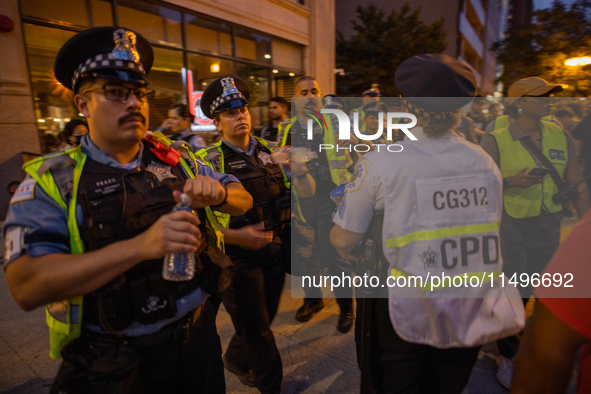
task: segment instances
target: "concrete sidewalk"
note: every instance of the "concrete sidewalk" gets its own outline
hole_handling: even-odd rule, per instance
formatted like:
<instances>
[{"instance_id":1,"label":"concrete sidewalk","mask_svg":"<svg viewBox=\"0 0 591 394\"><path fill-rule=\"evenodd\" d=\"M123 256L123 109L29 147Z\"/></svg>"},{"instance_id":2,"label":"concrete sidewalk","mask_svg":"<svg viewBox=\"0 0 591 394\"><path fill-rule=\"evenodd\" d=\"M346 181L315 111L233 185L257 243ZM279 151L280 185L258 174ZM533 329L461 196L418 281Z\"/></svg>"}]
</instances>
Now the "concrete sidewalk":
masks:
<instances>
[{"instance_id":1,"label":"concrete sidewalk","mask_svg":"<svg viewBox=\"0 0 591 394\"><path fill-rule=\"evenodd\" d=\"M326 299L324 309L308 322L303 324L295 321L294 316L302 302L301 298L291 298L288 276L277 316L272 326L282 358L284 370L282 393L290 394L301 393L358 393L360 376L356 361L353 333L341 334L336 329L339 309L335 299ZM0 369L0 393L21 394L25 393L40 394L47 393L61 361L49 358L48 332L43 308L26 314L18 308L10 293L3 270L0 276ZM482 349L468 385L463 393L475 394L479 393L504 394L509 392L499 385L495 377L498 352L495 344L486 344ZM216 321L224 350L234 332L230 318L222 306ZM234 375L226 371L227 393L259 393L256 389L243 386ZM574 393L573 381L568 393Z\"/></svg>"}]
</instances>

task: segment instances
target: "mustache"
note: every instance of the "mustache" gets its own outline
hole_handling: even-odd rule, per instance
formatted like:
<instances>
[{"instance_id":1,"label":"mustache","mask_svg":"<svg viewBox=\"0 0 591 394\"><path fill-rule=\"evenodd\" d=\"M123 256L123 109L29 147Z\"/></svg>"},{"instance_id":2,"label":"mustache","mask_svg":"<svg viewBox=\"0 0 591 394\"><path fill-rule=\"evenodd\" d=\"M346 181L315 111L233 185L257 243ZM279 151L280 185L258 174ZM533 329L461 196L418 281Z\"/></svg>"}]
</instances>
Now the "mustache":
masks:
<instances>
[{"instance_id":1,"label":"mustache","mask_svg":"<svg viewBox=\"0 0 591 394\"><path fill-rule=\"evenodd\" d=\"M312 98L307 101L306 106L310 106L315 107L317 103L316 99L314 98Z\"/></svg>"},{"instance_id":2,"label":"mustache","mask_svg":"<svg viewBox=\"0 0 591 394\"><path fill-rule=\"evenodd\" d=\"M139 112L132 112L119 118L118 123L120 126L129 119L134 117L138 117L141 118L143 124L145 125L146 121L146 119L144 115Z\"/></svg>"}]
</instances>

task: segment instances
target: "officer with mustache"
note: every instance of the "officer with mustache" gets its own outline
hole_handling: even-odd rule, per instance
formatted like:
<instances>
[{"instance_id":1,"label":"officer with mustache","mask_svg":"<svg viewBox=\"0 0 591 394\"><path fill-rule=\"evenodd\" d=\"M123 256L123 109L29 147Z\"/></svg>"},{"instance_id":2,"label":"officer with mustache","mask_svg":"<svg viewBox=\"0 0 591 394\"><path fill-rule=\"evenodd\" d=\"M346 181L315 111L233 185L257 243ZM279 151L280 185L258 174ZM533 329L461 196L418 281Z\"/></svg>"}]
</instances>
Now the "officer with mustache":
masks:
<instances>
[{"instance_id":1,"label":"officer with mustache","mask_svg":"<svg viewBox=\"0 0 591 394\"><path fill-rule=\"evenodd\" d=\"M252 198L233 176L216 173L197 161L185 145L173 150L168 139L147 134L149 99L153 94L147 76L153 63L153 49L144 37L128 28L98 27L77 34L64 44L57 56L54 67L56 77L61 84L75 93L75 104L88 121L89 132L82 137L80 146L28 162L24 167L28 175L12 198L4 229L7 245L6 276L13 297L25 312L45 305L50 333L50 357L64 359L51 392L78 393L142 392L147 393L225 393L225 386L220 344L215 325L216 306L208 295L219 295L218 282L231 263L223 257L221 238L212 209L239 216L252 207ZM168 281L163 279L163 257L170 253L196 254L197 266L194 278L185 282ZM186 211L171 212L182 192L189 198L196 215Z\"/></svg>"}]
</instances>

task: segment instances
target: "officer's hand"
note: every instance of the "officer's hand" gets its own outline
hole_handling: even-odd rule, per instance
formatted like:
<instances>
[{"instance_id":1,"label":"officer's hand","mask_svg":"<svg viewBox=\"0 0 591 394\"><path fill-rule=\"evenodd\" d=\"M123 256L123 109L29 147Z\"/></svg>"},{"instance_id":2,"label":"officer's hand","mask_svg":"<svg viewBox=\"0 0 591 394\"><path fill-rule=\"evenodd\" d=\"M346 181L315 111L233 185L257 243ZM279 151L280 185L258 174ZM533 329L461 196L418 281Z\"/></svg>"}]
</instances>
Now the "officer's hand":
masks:
<instances>
[{"instance_id":1,"label":"officer's hand","mask_svg":"<svg viewBox=\"0 0 591 394\"><path fill-rule=\"evenodd\" d=\"M264 231L264 223L261 222L254 225L245 226L239 229L231 229L233 233L231 239L236 242L236 245L249 250L259 250L261 249L273 241L273 231Z\"/></svg>"},{"instance_id":2,"label":"officer's hand","mask_svg":"<svg viewBox=\"0 0 591 394\"><path fill-rule=\"evenodd\" d=\"M529 165L515 175L511 177L507 177L507 183L509 187L526 188L539 183L543 182L544 178L543 176L528 175L527 173L529 170Z\"/></svg>"},{"instance_id":3,"label":"officer's hand","mask_svg":"<svg viewBox=\"0 0 591 394\"><path fill-rule=\"evenodd\" d=\"M202 235L198 227L200 223L198 217L191 213L186 211L179 211L161 216L157 221L144 232L134 238L138 242L137 251L143 254L143 260L158 259L171 252L186 253L192 253L196 252L202 240Z\"/></svg>"},{"instance_id":4,"label":"officer's hand","mask_svg":"<svg viewBox=\"0 0 591 394\"><path fill-rule=\"evenodd\" d=\"M226 197L227 191L220 182L210 177L200 175L196 175L196 177L192 179L188 179L185 183L183 190L183 192L192 199L192 206L195 208L203 208L207 206L211 206L220 205ZM180 192L175 191L174 194L176 200L180 199Z\"/></svg>"},{"instance_id":5,"label":"officer's hand","mask_svg":"<svg viewBox=\"0 0 591 394\"><path fill-rule=\"evenodd\" d=\"M172 124L173 120L169 118L165 119L160 127L161 129L165 130L169 130L172 126Z\"/></svg>"}]
</instances>

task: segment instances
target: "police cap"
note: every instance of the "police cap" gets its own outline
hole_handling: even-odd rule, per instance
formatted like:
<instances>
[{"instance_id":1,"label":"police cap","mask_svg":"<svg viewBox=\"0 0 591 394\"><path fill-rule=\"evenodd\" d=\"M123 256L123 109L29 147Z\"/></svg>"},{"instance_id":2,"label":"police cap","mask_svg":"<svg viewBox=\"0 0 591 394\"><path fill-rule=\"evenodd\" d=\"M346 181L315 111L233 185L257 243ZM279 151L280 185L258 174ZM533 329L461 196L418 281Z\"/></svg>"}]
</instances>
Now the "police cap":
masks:
<instances>
[{"instance_id":1,"label":"police cap","mask_svg":"<svg viewBox=\"0 0 591 394\"><path fill-rule=\"evenodd\" d=\"M329 109L337 109L345 111L346 110L345 101L341 98L336 95L335 95L330 94L323 97L323 107Z\"/></svg>"},{"instance_id":2,"label":"police cap","mask_svg":"<svg viewBox=\"0 0 591 394\"><path fill-rule=\"evenodd\" d=\"M454 111L469 103L475 95L476 81L474 74L468 66L459 60L443 54L424 54L409 58L400 65L395 75L396 86L402 97L413 98L408 100L417 106L430 111Z\"/></svg>"},{"instance_id":3,"label":"police cap","mask_svg":"<svg viewBox=\"0 0 591 394\"><path fill-rule=\"evenodd\" d=\"M125 28L108 26L88 29L75 35L64 44L58 53L54 65L54 72L57 79L64 86L76 92L78 88L78 82L84 78L88 77L114 79L144 84L151 84L146 76L149 72L153 64L154 56L153 49L147 40L139 34Z\"/></svg>"},{"instance_id":4,"label":"police cap","mask_svg":"<svg viewBox=\"0 0 591 394\"><path fill-rule=\"evenodd\" d=\"M227 76L213 81L205 90L201 98L200 106L205 116L211 119L218 113L246 106L249 104L249 88L245 81L237 77Z\"/></svg>"},{"instance_id":5,"label":"police cap","mask_svg":"<svg viewBox=\"0 0 591 394\"><path fill-rule=\"evenodd\" d=\"M386 113L388 109L385 103L379 101L377 102L372 102L367 104L363 106L363 111L367 114L375 116L378 116L380 112L385 113Z\"/></svg>"}]
</instances>

